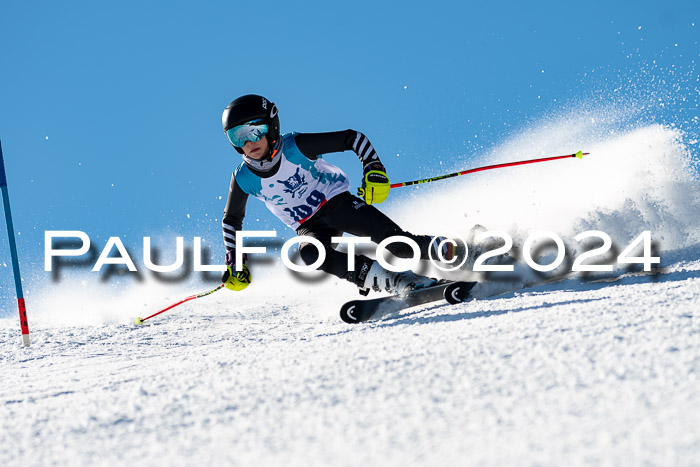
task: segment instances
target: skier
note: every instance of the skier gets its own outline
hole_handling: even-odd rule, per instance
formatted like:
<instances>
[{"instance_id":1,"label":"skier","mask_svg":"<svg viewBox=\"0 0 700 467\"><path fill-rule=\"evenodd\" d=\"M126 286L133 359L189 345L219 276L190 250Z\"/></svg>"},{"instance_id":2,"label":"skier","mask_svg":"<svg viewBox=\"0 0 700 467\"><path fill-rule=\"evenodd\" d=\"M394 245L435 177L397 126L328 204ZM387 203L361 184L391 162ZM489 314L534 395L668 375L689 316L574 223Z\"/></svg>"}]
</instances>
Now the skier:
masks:
<instances>
[{"instance_id":1,"label":"skier","mask_svg":"<svg viewBox=\"0 0 700 467\"><path fill-rule=\"evenodd\" d=\"M260 95L244 95L231 102L222 113L223 128L230 142L243 160L232 175L224 216L222 220L227 269L221 279L228 289L243 290L250 282L250 272L244 263L236 273L235 232L242 227L248 195L261 199L270 211L300 236L309 236L318 240L325 246L326 258L318 269L356 284L364 295L371 289L402 295L413 289L433 285L437 280L408 271L399 273L386 270L377 262L363 255L355 255L354 270L348 271L348 255L333 248L331 238L346 233L370 238L376 243L395 235L409 237L419 245L422 259L429 259L429 249L433 247L432 258L438 258L436 249L442 243L442 258L449 261L455 254L454 245L442 237L415 235L403 230L374 206L387 198L391 186L385 168L367 137L356 130L321 133L288 133L280 136L278 109L274 103ZM322 159L321 154L348 151L355 151L363 167L362 187L358 192L362 199L350 194L348 177L340 168ZM299 246L300 257L306 265L316 263L319 253L313 244L302 242ZM386 248L399 259L413 257L413 249L405 243L395 241Z\"/></svg>"}]
</instances>

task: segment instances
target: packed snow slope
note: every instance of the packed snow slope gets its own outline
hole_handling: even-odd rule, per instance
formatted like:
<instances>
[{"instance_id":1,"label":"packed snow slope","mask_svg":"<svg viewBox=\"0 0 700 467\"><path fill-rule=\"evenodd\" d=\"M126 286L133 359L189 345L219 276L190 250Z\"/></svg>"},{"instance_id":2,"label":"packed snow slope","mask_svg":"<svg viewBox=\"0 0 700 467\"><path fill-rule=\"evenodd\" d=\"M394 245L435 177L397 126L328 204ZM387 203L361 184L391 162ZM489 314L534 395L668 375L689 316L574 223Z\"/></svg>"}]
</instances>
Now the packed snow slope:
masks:
<instances>
[{"instance_id":1,"label":"packed snow slope","mask_svg":"<svg viewBox=\"0 0 700 467\"><path fill-rule=\"evenodd\" d=\"M593 130L590 117L543 124L507 141L475 163L493 163L586 150L591 156L473 175L394 193L386 211L410 231L430 233L449 231L464 235L476 224L508 232L518 246L533 231L548 229L561 236L573 258L582 248L573 237L590 229L608 233L618 253L643 231L649 230L661 263L648 272L615 264L613 272L582 275L567 274L566 264L550 274L537 274L518 263L516 278L483 277L478 300L456 306L436 304L394 314L373 322L349 327L338 319L339 304L357 296L351 285L333 280L303 281L275 264L253 268L253 284L242 294L225 290L180 306L137 328L132 319L158 310L210 284L165 285L145 282L124 290L77 274L34 295L29 314L33 345L22 349L16 317L0 318L0 465L384 465L521 465L525 464L696 465L700 456L700 194L693 164L693 146L680 131L657 124L603 133ZM615 254L601 259L614 265Z\"/></svg>"}]
</instances>

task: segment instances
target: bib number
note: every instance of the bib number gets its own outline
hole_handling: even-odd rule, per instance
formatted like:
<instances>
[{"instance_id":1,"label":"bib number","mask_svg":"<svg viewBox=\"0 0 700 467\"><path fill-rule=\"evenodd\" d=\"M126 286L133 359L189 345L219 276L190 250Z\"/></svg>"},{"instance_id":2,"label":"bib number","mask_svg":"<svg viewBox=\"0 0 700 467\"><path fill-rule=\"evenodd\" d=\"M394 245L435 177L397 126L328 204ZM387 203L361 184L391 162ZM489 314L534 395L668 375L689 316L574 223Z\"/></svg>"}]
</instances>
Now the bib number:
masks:
<instances>
[{"instance_id":1,"label":"bib number","mask_svg":"<svg viewBox=\"0 0 700 467\"><path fill-rule=\"evenodd\" d=\"M306 204L302 204L289 208L284 208L284 211L288 213L294 222L300 222L311 215L314 211L326 198L324 194L316 190L313 190L306 199Z\"/></svg>"}]
</instances>

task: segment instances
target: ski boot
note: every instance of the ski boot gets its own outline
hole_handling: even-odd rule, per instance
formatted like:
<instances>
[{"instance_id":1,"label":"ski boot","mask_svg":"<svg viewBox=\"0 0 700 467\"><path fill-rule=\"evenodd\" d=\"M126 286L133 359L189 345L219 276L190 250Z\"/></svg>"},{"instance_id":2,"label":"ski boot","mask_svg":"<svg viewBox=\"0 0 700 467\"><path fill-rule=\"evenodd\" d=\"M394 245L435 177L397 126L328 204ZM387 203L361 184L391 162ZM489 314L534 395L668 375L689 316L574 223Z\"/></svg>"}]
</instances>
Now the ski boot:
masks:
<instances>
[{"instance_id":1,"label":"ski boot","mask_svg":"<svg viewBox=\"0 0 700 467\"><path fill-rule=\"evenodd\" d=\"M371 289L377 292L384 291L398 295L404 295L413 290L434 285L439 281L436 279L418 275L411 271L398 272L394 272L386 270L376 261L368 260L370 261L362 261L356 270L354 280L360 289L360 293L366 295Z\"/></svg>"}]
</instances>

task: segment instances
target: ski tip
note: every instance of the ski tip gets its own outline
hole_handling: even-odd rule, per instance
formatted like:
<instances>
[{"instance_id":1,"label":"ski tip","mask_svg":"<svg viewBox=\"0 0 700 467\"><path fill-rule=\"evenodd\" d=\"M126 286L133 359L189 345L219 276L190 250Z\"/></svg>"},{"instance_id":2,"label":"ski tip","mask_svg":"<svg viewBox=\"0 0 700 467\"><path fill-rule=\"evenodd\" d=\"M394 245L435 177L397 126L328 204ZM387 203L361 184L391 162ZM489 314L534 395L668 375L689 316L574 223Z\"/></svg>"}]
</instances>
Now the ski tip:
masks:
<instances>
[{"instance_id":1,"label":"ski tip","mask_svg":"<svg viewBox=\"0 0 700 467\"><path fill-rule=\"evenodd\" d=\"M360 321L356 315L356 309L357 305L352 302L348 302L341 308L340 315L341 319L346 323L351 324L356 324L360 322Z\"/></svg>"},{"instance_id":2,"label":"ski tip","mask_svg":"<svg viewBox=\"0 0 700 467\"><path fill-rule=\"evenodd\" d=\"M578 152L574 154L576 158L582 159L584 154L580 149Z\"/></svg>"},{"instance_id":3,"label":"ski tip","mask_svg":"<svg viewBox=\"0 0 700 467\"><path fill-rule=\"evenodd\" d=\"M468 301L472 298L470 292L477 282L455 282L450 284L445 288L444 293L444 297L447 302L454 305Z\"/></svg>"},{"instance_id":4,"label":"ski tip","mask_svg":"<svg viewBox=\"0 0 700 467\"><path fill-rule=\"evenodd\" d=\"M143 322L141 317L137 317L134 322L137 325L144 325L144 322Z\"/></svg>"}]
</instances>

